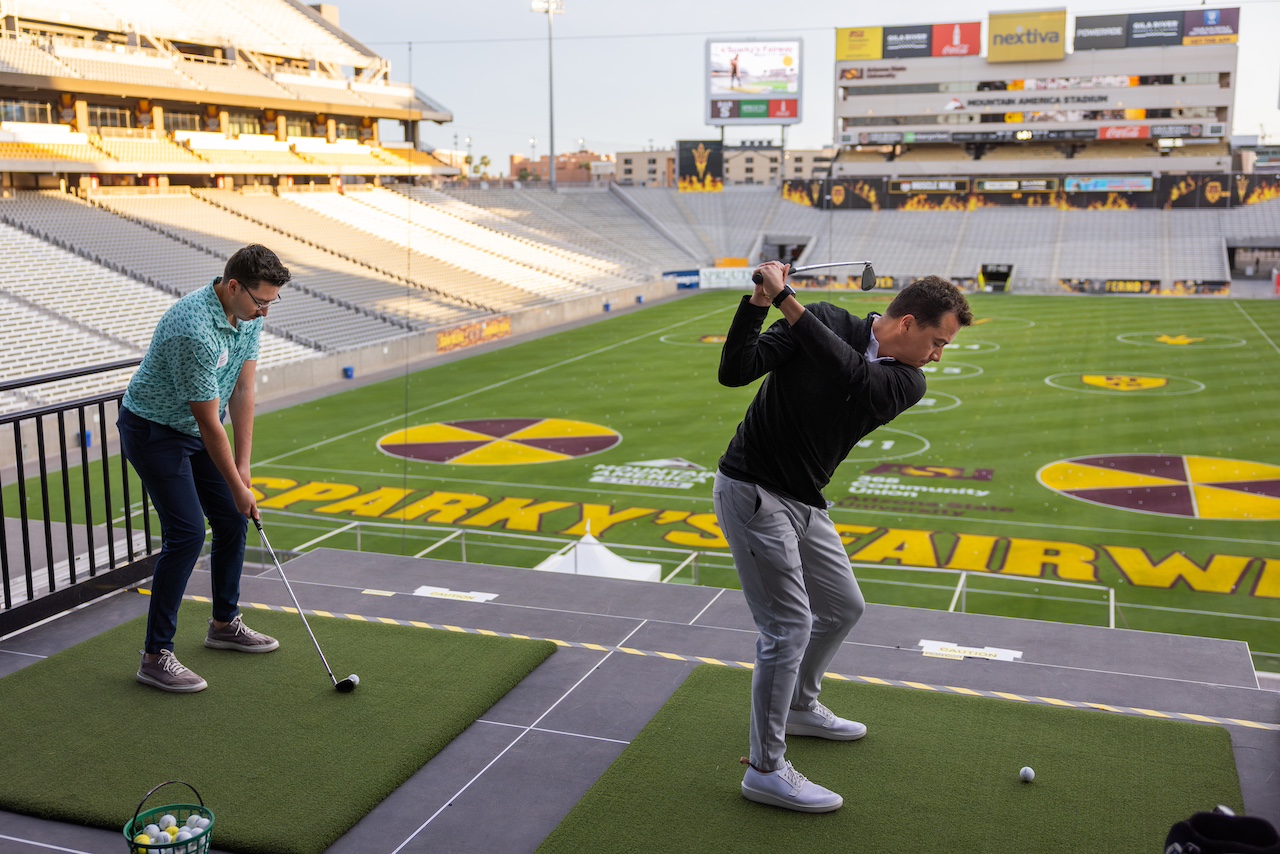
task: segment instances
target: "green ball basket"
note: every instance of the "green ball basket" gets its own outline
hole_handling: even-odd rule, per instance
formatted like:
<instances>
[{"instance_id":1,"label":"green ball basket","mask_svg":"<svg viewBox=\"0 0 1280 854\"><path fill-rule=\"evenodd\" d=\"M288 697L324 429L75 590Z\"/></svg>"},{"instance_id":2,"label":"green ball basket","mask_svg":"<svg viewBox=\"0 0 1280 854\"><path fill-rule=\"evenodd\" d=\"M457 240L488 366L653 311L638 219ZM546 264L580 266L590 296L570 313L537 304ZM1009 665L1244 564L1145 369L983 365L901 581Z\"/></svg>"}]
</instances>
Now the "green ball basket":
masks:
<instances>
[{"instance_id":1,"label":"green ball basket","mask_svg":"<svg viewBox=\"0 0 1280 854\"><path fill-rule=\"evenodd\" d=\"M192 785L181 781L167 781L152 789L139 804L134 817L123 826L123 832L130 854L207 854L210 849L214 817L213 812L205 806L202 798ZM188 817L194 815L209 819L209 826L198 831L190 839L180 842L153 842L146 845L132 841L150 824L156 824L163 815L173 815L179 826L184 826ZM146 802L162 787L179 784L192 790L200 804L173 804L142 810Z\"/></svg>"}]
</instances>

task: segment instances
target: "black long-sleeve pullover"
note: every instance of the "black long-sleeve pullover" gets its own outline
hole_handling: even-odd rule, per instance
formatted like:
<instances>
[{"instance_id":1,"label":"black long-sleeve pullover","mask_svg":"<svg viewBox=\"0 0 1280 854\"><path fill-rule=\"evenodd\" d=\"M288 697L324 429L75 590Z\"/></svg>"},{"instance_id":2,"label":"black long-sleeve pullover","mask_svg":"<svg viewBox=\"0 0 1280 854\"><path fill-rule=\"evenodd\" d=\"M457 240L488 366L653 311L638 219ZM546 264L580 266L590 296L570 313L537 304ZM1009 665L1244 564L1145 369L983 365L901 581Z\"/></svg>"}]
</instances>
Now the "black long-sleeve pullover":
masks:
<instances>
[{"instance_id":1,"label":"black long-sleeve pullover","mask_svg":"<svg viewBox=\"0 0 1280 854\"><path fill-rule=\"evenodd\" d=\"M874 313L861 319L830 303L811 303L794 327L780 319L761 335L768 308L755 306L744 296L734 317L722 351L718 380L724 385L738 388L766 375L718 466L731 478L755 483L776 493L816 507L827 507L822 490L857 442L922 399L927 385L920 369L890 359L871 361L863 355L870 341Z\"/></svg>"}]
</instances>

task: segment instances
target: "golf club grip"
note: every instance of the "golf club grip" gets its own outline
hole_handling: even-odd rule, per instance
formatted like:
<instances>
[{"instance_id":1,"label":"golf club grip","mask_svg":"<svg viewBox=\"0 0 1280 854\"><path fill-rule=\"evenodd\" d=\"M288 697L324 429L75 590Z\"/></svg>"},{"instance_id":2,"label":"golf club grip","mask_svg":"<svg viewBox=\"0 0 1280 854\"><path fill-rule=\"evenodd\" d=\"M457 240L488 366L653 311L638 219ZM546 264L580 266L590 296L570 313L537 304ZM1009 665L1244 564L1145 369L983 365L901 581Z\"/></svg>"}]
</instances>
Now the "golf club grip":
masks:
<instances>
[{"instance_id":1,"label":"golf club grip","mask_svg":"<svg viewBox=\"0 0 1280 854\"><path fill-rule=\"evenodd\" d=\"M757 270L752 276L752 282L757 285L763 284L763 275ZM795 268L794 265L788 264L786 270L786 274L789 275L795 272Z\"/></svg>"}]
</instances>

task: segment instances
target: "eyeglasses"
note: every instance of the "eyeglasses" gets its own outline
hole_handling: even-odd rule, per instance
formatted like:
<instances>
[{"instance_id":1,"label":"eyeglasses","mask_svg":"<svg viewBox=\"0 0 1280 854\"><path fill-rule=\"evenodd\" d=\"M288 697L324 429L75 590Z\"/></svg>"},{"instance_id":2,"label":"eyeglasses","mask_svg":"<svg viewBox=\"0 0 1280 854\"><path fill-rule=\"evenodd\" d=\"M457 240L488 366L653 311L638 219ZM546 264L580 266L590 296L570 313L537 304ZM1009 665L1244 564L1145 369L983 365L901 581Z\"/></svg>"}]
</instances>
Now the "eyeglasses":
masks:
<instances>
[{"instance_id":1,"label":"eyeglasses","mask_svg":"<svg viewBox=\"0 0 1280 854\"><path fill-rule=\"evenodd\" d=\"M244 288L244 289L259 310L263 309L281 302L281 297L279 296L272 300L265 301L257 299L248 288Z\"/></svg>"}]
</instances>

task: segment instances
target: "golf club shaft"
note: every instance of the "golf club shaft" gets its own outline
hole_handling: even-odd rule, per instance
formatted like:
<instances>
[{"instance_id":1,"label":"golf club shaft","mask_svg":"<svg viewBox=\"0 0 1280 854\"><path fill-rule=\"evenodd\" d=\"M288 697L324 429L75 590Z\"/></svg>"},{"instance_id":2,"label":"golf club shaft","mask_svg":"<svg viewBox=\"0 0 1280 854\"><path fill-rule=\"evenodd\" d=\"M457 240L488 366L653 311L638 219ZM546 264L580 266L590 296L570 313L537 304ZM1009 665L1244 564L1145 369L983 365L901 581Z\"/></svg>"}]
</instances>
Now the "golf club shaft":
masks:
<instances>
[{"instance_id":1,"label":"golf club shaft","mask_svg":"<svg viewBox=\"0 0 1280 854\"><path fill-rule=\"evenodd\" d=\"M791 264L787 265L787 274L790 275L799 272L825 268L857 265L870 266L871 261L845 261L843 262L834 262L801 266L797 267ZM757 271L753 274L752 279L753 283L758 284L763 284L763 279L762 274Z\"/></svg>"},{"instance_id":2,"label":"golf club shaft","mask_svg":"<svg viewBox=\"0 0 1280 854\"><path fill-rule=\"evenodd\" d=\"M298 613L301 618L333 684L337 687L337 681L310 626L289 582L283 571L280 561L272 548L259 520L255 519L254 523L264 544L265 545Z\"/></svg>"}]
</instances>

